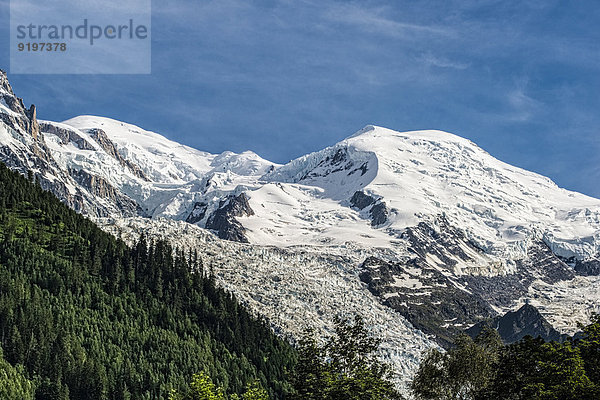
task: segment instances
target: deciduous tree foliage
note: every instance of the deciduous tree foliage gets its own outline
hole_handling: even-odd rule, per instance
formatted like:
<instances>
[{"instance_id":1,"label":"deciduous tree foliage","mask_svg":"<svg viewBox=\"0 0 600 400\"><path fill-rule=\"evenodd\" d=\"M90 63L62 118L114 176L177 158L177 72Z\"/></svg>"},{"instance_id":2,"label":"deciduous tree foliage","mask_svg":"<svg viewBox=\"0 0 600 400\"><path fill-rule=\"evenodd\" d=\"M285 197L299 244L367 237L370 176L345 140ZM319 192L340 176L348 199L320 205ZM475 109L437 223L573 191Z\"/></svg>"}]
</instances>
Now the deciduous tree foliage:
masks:
<instances>
[{"instance_id":1,"label":"deciduous tree foliage","mask_svg":"<svg viewBox=\"0 0 600 400\"><path fill-rule=\"evenodd\" d=\"M174 390L169 400L228 400L222 387L217 387L213 382L209 375L203 372L194 375L190 384L190 389L183 394ZM258 381L253 381L246 386L246 390L241 397L236 394L230 395L229 400L270 400L267 392Z\"/></svg>"},{"instance_id":2,"label":"deciduous tree foliage","mask_svg":"<svg viewBox=\"0 0 600 400\"><path fill-rule=\"evenodd\" d=\"M22 365L14 367L4 360L2 352L0 349L0 399L9 399L30 400L34 400L35 387L34 383L27 379Z\"/></svg>"},{"instance_id":3,"label":"deciduous tree foliage","mask_svg":"<svg viewBox=\"0 0 600 400\"><path fill-rule=\"evenodd\" d=\"M494 331L488 328L482 330L475 340L466 335L459 336L455 341L455 347L444 354L436 349L431 350L423 360L411 386L416 397L420 399L473 399L480 389L488 386L493 375L493 371L498 361L498 352L502 345L499 335Z\"/></svg>"},{"instance_id":4,"label":"deciduous tree foliage","mask_svg":"<svg viewBox=\"0 0 600 400\"><path fill-rule=\"evenodd\" d=\"M398 399L402 398L389 379L391 374L390 368L379 360L376 354L380 341L370 336L361 317L356 316L353 322L339 318L335 320L335 335L328 338L324 345L319 345L312 332L308 331L304 337L299 341L298 352L298 363L292 377L293 384L296 392L293 398L300 400L377 400Z\"/></svg>"},{"instance_id":5,"label":"deciduous tree foliage","mask_svg":"<svg viewBox=\"0 0 600 400\"><path fill-rule=\"evenodd\" d=\"M582 338L561 343L554 342L546 343L540 338L526 337L520 341L506 346L499 345L498 337L488 330L484 337L477 337L474 342L467 337L458 337L455 347L444 353L432 351L425 357L411 385L414 396L418 399L458 399L489 400L501 399L508 400L591 400L600 398L600 389L597 377L600 354L600 318L594 316L591 324L583 328Z\"/></svg>"}]
</instances>

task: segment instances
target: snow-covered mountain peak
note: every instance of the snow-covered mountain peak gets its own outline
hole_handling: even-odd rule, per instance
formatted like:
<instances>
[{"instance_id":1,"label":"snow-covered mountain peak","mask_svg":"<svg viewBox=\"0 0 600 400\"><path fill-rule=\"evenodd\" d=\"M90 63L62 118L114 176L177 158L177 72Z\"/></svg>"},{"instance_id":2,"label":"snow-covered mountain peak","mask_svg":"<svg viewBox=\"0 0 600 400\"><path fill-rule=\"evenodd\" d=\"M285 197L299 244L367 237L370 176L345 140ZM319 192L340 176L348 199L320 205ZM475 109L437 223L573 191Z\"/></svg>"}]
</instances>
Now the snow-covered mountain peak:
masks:
<instances>
[{"instance_id":1,"label":"snow-covered mountain peak","mask_svg":"<svg viewBox=\"0 0 600 400\"><path fill-rule=\"evenodd\" d=\"M346 139L326 149L298 158L268 174L263 178L267 181L301 185L304 194L310 187L319 189L315 197L337 202L341 206L360 210L359 216L370 220L377 231L389 231L392 236L422 221L435 225L436 216L444 214L453 226L460 227L471 241L482 249L502 259L516 259L526 257L527 248L532 241L545 240L559 256L589 259L600 255L600 200L561 189L548 178L499 161L471 141L443 131L430 130L401 132L369 125ZM376 204L379 217L375 218L372 211Z\"/></svg>"},{"instance_id":2,"label":"snow-covered mountain peak","mask_svg":"<svg viewBox=\"0 0 600 400\"><path fill-rule=\"evenodd\" d=\"M427 130L405 131L401 132L384 127L373 125L366 125L365 127L343 140L344 141L352 142L358 139L362 141L367 141L380 138L393 137L404 140L413 139L418 139L441 142L451 142L460 143L464 145L471 145L477 147L473 142L460 136L445 131L437 130Z\"/></svg>"},{"instance_id":3,"label":"snow-covered mountain peak","mask_svg":"<svg viewBox=\"0 0 600 400\"><path fill-rule=\"evenodd\" d=\"M99 129L115 144L120 154L139 165L151 180L160 183L183 183L200 179L210 172L230 172L240 175L261 175L277 165L261 158L250 150L239 154L227 151L217 155L195 149L175 142L157 133L143 129L135 125L103 117L85 115L72 118L62 123L88 133Z\"/></svg>"},{"instance_id":4,"label":"snow-covered mountain peak","mask_svg":"<svg viewBox=\"0 0 600 400\"><path fill-rule=\"evenodd\" d=\"M226 151L216 156L212 159L211 165L215 172L224 171L229 171L241 176L261 176L280 166L264 159L252 151L245 151L239 154L230 151Z\"/></svg>"},{"instance_id":5,"label":"snow-covered mountain peak","mask_svg":"<svg viewBox=\"0 0 600 400\"><path fill-rule=\"evenodd\" d=\"M211 170L212 155L172 141L157 133L145 130L137 126L108 118L95 116L79 116L62 122L81 131L93 134L103 133L116 147L122 156L139 166L150 180L160 183L182 183L202 178L205 173Z\"/></svg>"}]
</instances>

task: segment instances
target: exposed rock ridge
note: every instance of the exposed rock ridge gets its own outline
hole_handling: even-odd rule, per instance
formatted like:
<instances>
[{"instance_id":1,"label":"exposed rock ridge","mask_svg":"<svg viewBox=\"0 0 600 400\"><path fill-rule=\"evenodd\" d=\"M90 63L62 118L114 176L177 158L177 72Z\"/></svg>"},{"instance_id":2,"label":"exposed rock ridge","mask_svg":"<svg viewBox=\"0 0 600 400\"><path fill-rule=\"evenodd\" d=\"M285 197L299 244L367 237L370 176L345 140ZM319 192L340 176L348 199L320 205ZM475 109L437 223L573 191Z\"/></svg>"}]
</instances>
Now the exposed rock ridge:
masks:
<instances>
[{"instance_id":1,"label":"exposed rock ridge","mask_svg":"<svg viewBox=\"0 0 600 400\"><path fill-rule=\"evenodd\" d=\"M194 205L192 210L186 219L186 222L193 224L194 224L202 220L203 220L206 215L208 204L205 202L196 202Z\"/></svg>"},{"instance_id":2,"label":"exposed rock ridge","mask_svg":"<svg viewBox=\"0 0 600 400\"><path fill-rule=\"evenodd\" d=\"M20 129L23 133L27 133L37 140L39 135L39 127L36 112L36 108L33 104L27 109L24 104L23 100L15 95L4 71L0 71L0 100L12 113L0 112L0 119L10 126Z\"/></svg>"},{"instance_id":3,"label":"exposed rock ridge","mask_svg":"<svg viewBox=\"0 0 600 400\"><path fill-rule=\"evenodd\" d=\"M115 144L111 141L103 130L98 128L94 128L87 131L93 139L100 145L103 150L114 158L123 166L127 168L136 176L146 181L149 181L149 179L144 173L139 166L129 160L125 159L119 152Z\"/></svg>"},{"instance_id":4,"label":"exposed rock ridge","mask_svg":"<svg viewBox=\"0 0 600 400\"><path fill-rule=\"evenodd\" d=\"M41 132L53 134L60 139L62 144L74 143L79 149L86 150L95 150L95 148L86 140L80 136L72 130L67 129L57 126L53 124L41 122L40 125Z\"/></svg>"},{"instance_id":5,"label":"exposed rock ridge","mask_svg":"<svg viewBox=\"0 0 600 400\"><path fill-rule=\"evenodd\" d=\"M425 260L428 255L432 255L441 261L441 265L445 268L451 270L461 261L469 262L473 260L473 256L478 253L483 254L483 251L470 241L466 237L463 231L451 225L445 216L439 214L433 222L421 222L415 227L408 228L401 236L410 243L409 251L414 254L419 258ZM470 250L470 255L467 254L467 249Z\"/></svg>"},{"instance_id":6,"label":"exposed rock ridge","mask_svg":"<svg viewBox=\"0 0 600 400\"><path fill-rule=\"evenodd\" d=\"M453 336L469 326L496 315L498 310L510 308L519 299L527 295L529 288L536 279L551 284L562 281L573 279L575 275L574 271L554 254L543 241L532 243L527 250L528 257L518 261L504 273L490 276L481 272L481 268L489 268L489 262L482 250L467 240L463 232L450 224L445 217L440 216L430 223L423 222L405 231L402 237L409 242L408 250L414 257L393 263L370 257L361 266L360 279L367 284L369 289L384 304L399 312L420 329L427 333L434 334L441 345L449 346Z\"/></svg>"},{"instance_id":7,"label":"exposed rock ridge","mask_svg":"<svg viewBox=\"0 0 600 400\"><path fill-rule=\"evenodd\" d=\"M362 271L359 278L366 283L372 294L379 298L382 303L398 312L410 321L415 327L428 334L434 335L438 343L445 347L450 346L455 335L467 327L484 319L492 317L496 314L489 304L479 296L459 287L449 278L436 269L429 266L419 259L414 259L404 263L391 263L370 256L361 266Z\"/></svg>"},{"instance_id":8,"label":"exposed rock ridge","mask_svg":"<svg viewBox=\"0 0 600 400\"><path fill-rule=\"evenodd\" d=\"M143 215L143 211L139 205L128 197L122 194L103 178L90 174L83 170L70 170L70 174L78 184L90 191L93 195L103 199L107 199L116 204L124 216L134 216ZM106 211L106 215L102 216L110 216L110 212Z\"/></svg>"},{"instance_id":9,"label":"exposed rock ridge","mask_svg":"<svg viewBox=\"0 0 600 400\"><path fill-rule=\"evenodd\" d=\"M487 326L497 330L501 337L504 343L509 344L520 340L527 335L534 337L540 337L546 341L559 341L564 340L565 336L560 334L540 313L535 307L529 304L525 304L516 311L512 311L487 321L483 321L466 330L467 334L473 337L477 336L484 326Z\"/></svg>"},{"instance_id":10,"label":"exposed rock ridge","mask_svg":"<svg viewBox=\"0 0 600 400\"><path fill-rule=\"evenodd\" d=\"M231 196L226 199L220 201L218 209L211 214L206 223L206 228L216 231L219 238L234 241L245 243L250 243L245 235L246 230L242 225L235 217L248 216L255 215L249 204L248 198L244 192L236 196Z\"/></svg>"},{"instance_id":11,"label":"exposed rock ridge","mask_svg":"<svg viewBox=\"0 0 600 400\"><path fill-rule=\"evenodd\" d=\"M388 221L389 211L385 202L372 196L368 195L361 191L356 191L353 195L350 200L351 205L359 210L363 210L369 207L369 216L371 220L371 226L376 227L383 225Z\"/></svg>"},{"instance_id":12,"label":"exposed rock ridge","mask_svg":"<svg viewBox=\"0 0 600 400\"><path fill-rule=\"evenodd\" d=\"M44 190L52 191L60 200L73 209L78 212L83 212L86 210L84 197L78 189L73 194L62 180L46 178L44 171L53 171L61 175L58 170L53 169L51 165L44 158L36 157L28 157L19 150L13 149L7 146L0 146L0 158L9 168L18 172L26 176L30 170L32 171L36 180Z\"/></svg>"}]
</instances>

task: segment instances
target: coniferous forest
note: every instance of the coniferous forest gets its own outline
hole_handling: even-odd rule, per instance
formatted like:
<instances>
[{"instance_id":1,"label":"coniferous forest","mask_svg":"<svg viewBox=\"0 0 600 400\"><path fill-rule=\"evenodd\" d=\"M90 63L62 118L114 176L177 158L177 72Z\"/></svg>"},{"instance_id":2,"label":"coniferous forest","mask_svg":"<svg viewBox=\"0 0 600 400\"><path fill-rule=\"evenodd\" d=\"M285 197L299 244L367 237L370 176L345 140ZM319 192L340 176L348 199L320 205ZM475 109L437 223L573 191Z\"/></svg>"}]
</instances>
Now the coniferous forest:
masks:
<instances>
[{"instance_id":1,"label":"coniferous forest","mask_svg":"<svg viewBox=\"0 0 600 400\"><path fill-rule=\"evenodd\" d=\"M293 364L295 353L289 345L275 336L266 322L249 314L232 295L216 287L214 278L204 269L199 254L174 249L164 242L147 242L143 237L133 249L101 230L89 220L66 207L56 197L28 179L0 165L0 329L2 374L0 388L4 396L21 399L167 399L171 390L184 390L194 373L205 372L228 393L242 393L249 382L259 382L273 398L282 398L289 389L285 373Z\"/></svg>"}]
</instances>

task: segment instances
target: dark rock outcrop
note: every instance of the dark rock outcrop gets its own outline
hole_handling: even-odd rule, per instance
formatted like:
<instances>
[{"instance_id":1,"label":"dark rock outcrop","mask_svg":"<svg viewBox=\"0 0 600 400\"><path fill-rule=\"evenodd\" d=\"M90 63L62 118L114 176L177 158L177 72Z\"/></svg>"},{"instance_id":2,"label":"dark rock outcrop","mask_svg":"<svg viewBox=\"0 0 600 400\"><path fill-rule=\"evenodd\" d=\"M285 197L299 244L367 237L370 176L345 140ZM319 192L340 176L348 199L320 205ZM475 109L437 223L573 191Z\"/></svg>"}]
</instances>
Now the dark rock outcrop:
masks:
<instances>
[{"instance_id":1,"label":"dark rock outcrop","mask_svg":"<svg viewBox=\"0 0 600 400\"><path fill-rule=\"evenodd\" d=\"M103 178L90 174L83 170L69 170L71 175L77 183L89 191L95 196L108 200L116 205L124 216L145 216L143 210L137 203L121 193Z\"/></svg>"},{"instance_id":2,"label":"dark rock outcrop","mask_svg":"<svg viewBox=\"0 0 600 400\"><path fill-rule=\"evenodd\" d=\"M94 147L90 143L80 136L74 131L59 127L55 125L47 123L40 123L40 130L45 133L53 134L60 139L62 144L74 143L79 149L86 150L94 150Z\"/></svg>"},{"instance_id":3,"label":"dark rock outcrop","mask_svg":"<svg viewBox=\"0 0 600 400\"><path fill-rule=\"evenodd\" d=\"M246 230L235 217L255 215L249 204L248 199L244 192L237 196L231 196L226 199L221 201L217 210L210 215L206 223L206 228L216 231L219 238L227 240L245 243L249 242L245 234Z\"/></svg>"},{"instance_id":4,"label":"dark rock outcrop","mask_svg":"<svg viewBox=\"0 0 600 400\"><path fill-rule=\"evenodd\" d=\"M18 172L27 177L28 171L35 171L34 176L37 183L45 190L50 191L66 205L78 212L82 212L86 211L84 198L80 192L71 193L68 188L62 180L54 179L48 179L45 175L45 171L52 171L60 177L60 171L49 161L44 157L30 157L26 154L17 153L8 146L0 146L0 158L10 169ZM32 149L38 154L43 155L41 149Z\"/></svg>"},{"instance_id":5,"label":"dark rock outcrop","mask_svg":"<svg viewBox=\"0 0 600 400\"><path fill-rule=\"evenodd\" d=\"M371 226L376 227L382 225L386 223L388 219L389 213L385 202L379 202L371 207L369 213L371 217Z\"/></svg>"},{"instance_id":6,"label":"dark rock outcrop","mask_svg":"<svg viewBox=\"0 0 600 400\"><path fill-rule=\"evenodd\" d=\"M440 215L436 218L435 223L420 222L417 226L408 228L406 230L401 237L409 242L409 251L417 256L418 258L425 259L428 254L435 256L440 260L447 269L452 270L459 260L466 261L473 260L466 253L464 248L468 248L472 249L474 253L483 252L477 246L466 238L464 232L457 228L451 225L445 216Z\"/></svg>"},{"instance_id":7,"label":"dark rock outcrop","mask_svg":"<svg viewBox=\"0 0 600 400\"><path fill-rule=\"evenodd\" d=\"M480 322L465 331L469 335L474 338L480 333L484 326L487 326L497 330L501 337L504 343L509 344L520 340L524 337L528 335L535 338L539 336L546 341L561 341L565 339L567 335L561 335L539 312L535 307L529 304L525 304L516 311L511 311L502 316L496 317L490 320Z\"/></svg>"},{"instance_id":8,"label":"dark rock outcrop","mask_svg":"<svg viewBox=\"0 0 600 400\"><path fill-rule=\"evenodd\" d=\"M39 129L40 131L39 125L37 119L36 108L34 104L32 104L29 109L25 111L25 114L29 121L28 132L36 139L37 139L39 135Z\"/></svg>"},{"instance_id":9,"label":"dark rock outcrop","mask_svg":"<svg viewBox=\"0 0 600 400\"><path fill-rule=\"evenodd\" d=\"M589 276L595 276L600 275L600 259L596 258L597 259L592 259L584 261L578 260L575 261L574 270L578 275Z\"/></svg>"},{"instance_id":10,"label":"dark rock outcrop","mask_svg":"<svg viewBox=\"0 0 600 400\"><path fill-rule=\"evenodd\" d=\"M416 226L406 229L401 236L408 241L408 250L414 256L401 262L391 263L369 257L363 264L360 278L381 302L399 312L418 328L435 336L442 346L450 345L455 335L463 331L466 327L495 316L494 307L509 307L517 299L526 295L531 284L538 279L550 284L571 279L575 276L573 270L553 253L549 247L541 241L530 245L527 259L515 261L513 273L493 276L479 275L475 269L472 273L455 274L456 264L473 262L478 253L485 257L482 249L468 239L461 230L451 225L444 216L440 216L430 223L422 222ZM483 257L479 262L486 261Z\"/></svg>"},{"instance_id":11,"label":"dark rock outcrop","mask_svg":"<svg viewBox=\"0 0 600 400\"><path fill-rule=\"evenodd\" d=\"M371 207L369 211L369 215L371 219L371 226L376 227L382 225L387 222L389 214L386 204L381 199L377 199L360 191L356 191L350 200L350 204L357 209L362 210Z\"/></svg>"},{"instance_id":12,"label":"dark rock outcrop","mask_svg":"<svg viewBox=\"0 0 600 400\"><path fill-rule=\"evenodd\" d=\"M365 162L358 166L355 162L351 160L347 148L339 148L331 155L329 155L324 158L314 167L304 173L299 179L299 181L319 177L324 177L337 172L346 171L348 176L352 175L360 171L362 177L368 170L368 164Z\"/></svg>"},{"instance_id":13,"label":"dark rock outcrop","mask_svg":"<svg viewBox=\"0 0 600 400\"><path fill-rule=\"evenodd\" d=\"M373 204L377 201L377 199L373 197L368 195L361 191L356 191L350 200L351 205L361 210L362 210L369 206Z\"/></svg>"},{"instance_id":14,"label":"dark rock outcrop","mask_svg":"<svg viewBox=\"0 0 600 400\"><path fill-rule=\"evenodd\" d=\"M318 177L322 177L337 172L345 170L350 170L352 167L352 163L347 161L348 159L347 149L339 148L333 155L329 155L322 160L312 169L304 174L300 179L301 180Z\"/></svg>"},{"instance_id":15,"label":"dark rock outcrop","mask_svg":"<svg viewBox=\"0 0 600 400\"><path fill-rule=\"evenodd\" d=\"M194 224L204 219L205 216L207 211L208 204L204 202L196 202L192 210L186 219L186 222L193 224Z\"/></svg>"},{"instance_id":16,"label":"dark rock outcrop","mask_svg":"<svg viewBox=\"0 0 600 400\"><path fill-rule=\"evenodd\" d=\"M39 136L39 127L36 114L36 108L33 104L27 109L24 104L23 100L15 95L4 71L0 70L0 88L2 89L0 93L0 98L14 114L0 113L0 119L9 126L26 133L30 134L33 138L37 140Z\"/></svg>"},{"instance_id":17,"label":"dark rock outcrop","mask_svg":"<svg viewBox=\"0 0 600 400\"><path fill-rule=\"evenodd\" d=\"M458 281L480 296L489 303L498 307L510 307L516 299L526 295L531 284L538 279L550 284L573 279L575 275L574 271L558 257L552 251L545 243L541 242L532 243L528 249L528 258L524 260L516 260L516 271L508 275L490 276L461 276Z\"/></svg>"},{"instance_id":18,"label":"dark rock outcrop","mask_svg":"<svg viewBox=\"0 0 600 400\"><path fill-rule=\"evenodd\" d=\"M29 172L33 172L35 179L43 189L53 192L58 198L70 207L79 212L86 212L85 206L86 202L82 193L77 189L73 192L67 187L70 177L60 169L51 155L42 135L39 135L40 129L36 116L36 107L32 104L29 109L25 108L23 101L15 95L4 71L0 71L0 98L11 112L0 112L0 121L15 139L16 146L0 145L0 160L6 164L9 168L27 176Z\"/></svg>"},{"instance_id":19,"label":"dark rock outcrop","mask_svg":"<svg viewBox=\"0 0 600 400\"><path fill-rule=\"evenodd\" d=\"M0 69L0 92L5 92L13 95L13 91L11 86L9 82L5 71Z\"/></svg>"},{"instance_id":20,"label":"dark rock outcrop","mask_svg":"<svg viewBox=\"0 0 600 400\"><path fill-rule=\"evenodd\" d=\"M455 335L461 332L468 326L487 318L491 318L495 313L488 303L478 295L470 293L456 286L454 282L439 271L424 264L418 259L411 260L405 264L399 263L389 263L371 256L360 266L363 271L360 275L360 279L368 285L369 291L380 299L383 304L397 311L416 327L425 333L434 335L437 342L444 347L450 346Z\"/></svg>"},{"instance_id":21,"label":"dark rock outcrop","mask_svg":"<svg viewBox=\"0 0 600 400\"><path fill-rule=\"evenodd\" d=\"M89 129L88 132L92 138L96 141L105 152L117 160L122 166L127 168L136 176L146 181L150 181L144 173L139 166L132 162L126 159L119 153L117 148L115 144L111 141L103 130L98 128Z\"/></svg>"}]
</instances>

